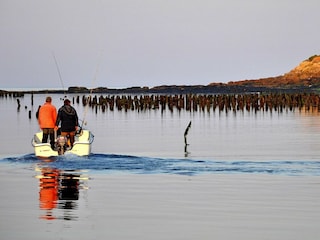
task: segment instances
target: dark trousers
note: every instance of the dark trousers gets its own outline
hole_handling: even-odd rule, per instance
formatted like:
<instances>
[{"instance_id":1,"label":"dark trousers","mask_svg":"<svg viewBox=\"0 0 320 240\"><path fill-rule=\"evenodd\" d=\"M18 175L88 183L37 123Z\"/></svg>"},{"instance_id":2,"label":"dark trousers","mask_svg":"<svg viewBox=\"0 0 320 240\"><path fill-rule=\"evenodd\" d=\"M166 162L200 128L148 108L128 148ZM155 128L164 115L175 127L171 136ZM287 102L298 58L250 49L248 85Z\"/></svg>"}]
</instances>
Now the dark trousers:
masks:
<instances>
[{"instance_id":1,"label":"dark trousers","mask_svg":"<svg viewBox=\"0 0 320 240\"><path fill-rule=\"evenodd\" d=\"M50 137L50 144L52 149L54 149L55 145L54 133L54 129L52 128L43 128L45 129L41 129L43 130L43 134L42 143L47 143L48 141L48 137Z\"/></svg>"}]
</instances>

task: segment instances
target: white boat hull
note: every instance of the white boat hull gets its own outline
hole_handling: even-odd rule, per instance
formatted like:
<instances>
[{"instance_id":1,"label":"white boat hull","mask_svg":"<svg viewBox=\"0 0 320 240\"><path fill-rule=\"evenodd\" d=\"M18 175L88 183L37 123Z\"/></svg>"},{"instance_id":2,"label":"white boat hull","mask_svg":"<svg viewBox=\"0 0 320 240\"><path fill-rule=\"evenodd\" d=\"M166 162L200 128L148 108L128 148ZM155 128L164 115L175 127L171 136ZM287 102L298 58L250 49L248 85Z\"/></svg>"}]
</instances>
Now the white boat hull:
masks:
<instances>
[{"instance_id":1,"label":"white boat hull","mask_svg":"<svg viewBox=\"0 0 320 240\"><path fill-rule=\"evenodd\" d=\"M75 136L75 141L72 148L73 149L67 150L63 153L66 154L72 154L80 156L88 156L91 152L91 145L93 141L94 137L92 133L90 131L86 130L82 130L80 135ZM32 140L32 144L34 148L35 155L38 157L42 157L46 158L48 157L59 156L59 152L55 150L52 149L50 143L42 143L42 138L43 132L39 132L34 135L34 136Z\"/></svg>"}]
</instances>

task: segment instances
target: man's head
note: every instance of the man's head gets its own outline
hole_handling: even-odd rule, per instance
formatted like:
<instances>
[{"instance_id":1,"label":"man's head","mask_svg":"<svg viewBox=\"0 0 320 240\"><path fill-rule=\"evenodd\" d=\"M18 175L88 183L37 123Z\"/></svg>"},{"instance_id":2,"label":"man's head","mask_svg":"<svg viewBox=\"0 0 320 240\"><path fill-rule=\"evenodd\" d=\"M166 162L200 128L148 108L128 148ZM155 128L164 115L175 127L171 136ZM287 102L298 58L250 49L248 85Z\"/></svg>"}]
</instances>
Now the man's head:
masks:
<instances>
[{"instance_id":1,"label":"man's head","mask_svg":"<svg viewBox=\"0 0 320 240\"><path fill-rule=\"evenodd\" d=\"M46 102L51 103L52 102L52 98L49 96L47 97L46 98Z\"/></svg>"},{"instance_id":2,"label":"man's head","mask_svg":"<svg viewBox=\"0 0 320 240\"><path fill-rule=\"evenodd\" d=\"M70 105L70 100L69 99L65 99L64 101L64 105Z\"/></svg>"}]
</instances>

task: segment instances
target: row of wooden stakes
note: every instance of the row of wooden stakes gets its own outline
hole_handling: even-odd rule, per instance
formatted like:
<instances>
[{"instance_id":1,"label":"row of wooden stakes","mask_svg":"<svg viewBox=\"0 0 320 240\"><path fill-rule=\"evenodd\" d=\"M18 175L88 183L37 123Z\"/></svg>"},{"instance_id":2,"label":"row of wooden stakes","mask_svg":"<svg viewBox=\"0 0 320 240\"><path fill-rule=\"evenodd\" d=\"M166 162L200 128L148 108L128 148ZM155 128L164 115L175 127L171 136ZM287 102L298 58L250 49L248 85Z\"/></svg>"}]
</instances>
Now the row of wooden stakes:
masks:
<instances>
[{"instance_id":1,"label":"row of wooden stakes","mask_svg":"<svg viewBox=\"0 0 320 240\"><path fill-rule=\"evenodd\" d=\"M83 106L88 106L104 111L108 110L112 111L116 110L133 111L135 110L140 111L155 109L165 110L168 108L171 112L175 109L179 110L194 111L209 111L218 109L220 111L241 111L245 110L250 111L269 111L282 111L285 109L292 111L296 109L304 109L308 111L316 109L320 112L320 95L315 93L282 93L262 94L257 93L253 94L236 94L232 95L228 94L205 95L197 94L175 95L131 95L93 96L83 96L80 100L80 96L73 97L73 103L77 103L80 104L81 99Z\"/></svg>"}]
</instances>

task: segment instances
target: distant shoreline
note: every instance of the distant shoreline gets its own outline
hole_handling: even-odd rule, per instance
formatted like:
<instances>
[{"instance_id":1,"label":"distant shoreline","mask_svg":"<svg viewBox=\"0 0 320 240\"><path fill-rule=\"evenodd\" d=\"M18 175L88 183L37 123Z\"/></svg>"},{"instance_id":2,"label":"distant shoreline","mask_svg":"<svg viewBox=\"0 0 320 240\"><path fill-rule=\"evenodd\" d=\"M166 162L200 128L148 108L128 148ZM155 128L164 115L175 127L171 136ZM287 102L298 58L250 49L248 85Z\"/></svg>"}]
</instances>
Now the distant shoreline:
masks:
<instances>
[{"instance_id":1,"label":"distant shoreline","mask_svg":"<svg viewBox=\"0 0 320 240\"><path fill-rule=\"evenodd\" d=\"M286 92L290 93L295 92L301 93L302 92L312 92L319 91L319 88L315 87L298 86L278 87L261 87L242 85L236 85L219 84L215 85L168 85L152 87L153 88L145 87L134 87L118 89L113 89L104 87L100 87L91 89L84 87L70 87L66 90L60 89L34 89L0 90L1 94L9 93L26 94L45 94L52 93L50 94L58 93L56 94L78 93L89 93L122 94L232 94L264 92Z\"/></svg>"}]
</instances>

